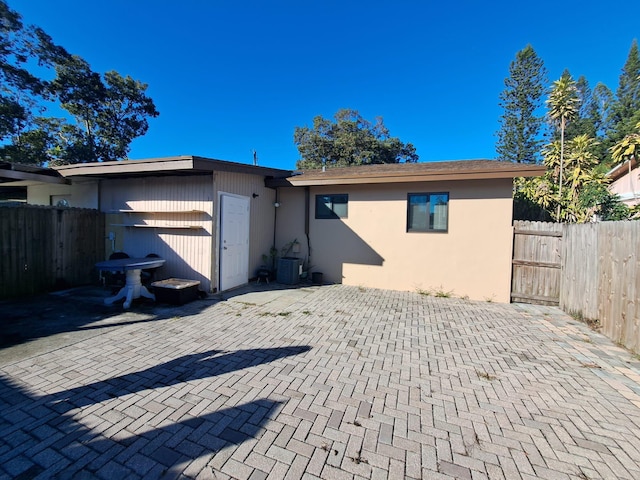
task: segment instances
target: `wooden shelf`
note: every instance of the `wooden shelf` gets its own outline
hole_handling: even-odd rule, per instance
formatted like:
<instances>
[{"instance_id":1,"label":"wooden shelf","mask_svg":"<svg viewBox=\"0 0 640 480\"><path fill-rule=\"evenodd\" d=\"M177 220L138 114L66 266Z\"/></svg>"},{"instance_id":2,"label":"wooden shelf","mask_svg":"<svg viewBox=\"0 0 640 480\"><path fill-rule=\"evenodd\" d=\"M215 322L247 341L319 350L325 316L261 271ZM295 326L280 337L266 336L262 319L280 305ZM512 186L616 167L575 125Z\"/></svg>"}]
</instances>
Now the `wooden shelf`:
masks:
<instances>
[{"instance_id":1,"label":"wooden shelf","mask_svg":"<svg viewBox=\"0 0 640 480\"><path fill-rule=\"evenodd\" d=\"M148 228L171 229L183 229L196 230L203 229L203 226L195 225L159 225L137 224L111 224L111 226L118 227L143 228Z\"/></svg>"}]
</instances>

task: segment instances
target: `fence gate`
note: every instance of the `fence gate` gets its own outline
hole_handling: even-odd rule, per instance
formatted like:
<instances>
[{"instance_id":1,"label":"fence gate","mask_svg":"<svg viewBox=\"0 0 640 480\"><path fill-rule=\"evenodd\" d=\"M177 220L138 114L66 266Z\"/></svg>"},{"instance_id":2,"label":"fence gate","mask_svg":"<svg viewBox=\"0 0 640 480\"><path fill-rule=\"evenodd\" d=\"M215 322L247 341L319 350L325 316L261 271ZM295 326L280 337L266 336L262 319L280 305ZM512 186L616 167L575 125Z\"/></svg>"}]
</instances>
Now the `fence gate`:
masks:
<instances>
[{"instance_id":1,"label":"fence gate","mask_svg":"<svg viewBox=\"0 0 640 480\"><path fill-rule=\"evenodd\" d=\"M514 221L514 237L512 269L511 301L547 305L559 305L561 277L561 262L563 231L563 225L558 223L519 221Z\"/></svg>"}]
</instances>

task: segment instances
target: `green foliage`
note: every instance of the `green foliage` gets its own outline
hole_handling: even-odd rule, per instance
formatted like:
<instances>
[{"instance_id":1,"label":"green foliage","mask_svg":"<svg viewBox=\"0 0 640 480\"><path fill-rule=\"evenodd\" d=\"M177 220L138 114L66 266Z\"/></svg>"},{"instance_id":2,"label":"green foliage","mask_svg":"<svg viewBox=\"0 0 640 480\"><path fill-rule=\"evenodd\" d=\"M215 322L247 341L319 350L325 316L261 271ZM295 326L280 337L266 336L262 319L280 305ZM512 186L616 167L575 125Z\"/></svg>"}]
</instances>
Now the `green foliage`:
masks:
<instances>
[{"instance_id":1,"label":"green foliage","mask_svg":"<svg viewBox=\"0 0 640 480\"><path fill-rule=\"evenodd\" d=\"M551 121L557 124L560 134L560 141L558 177L558 194L559 198L563 198L562 192L564 176L563 177L565 142L565 132L567 123L577 115L579 98L576 84L568 71L565 71L559 80L554 82L550 92L549 97L546 101L548 108L547 114ZM561 218L562 201L559 201L557 207L556 217Z\"/></svg>"},{"instance_id":2,"label":"green foliage","mask_svg":"<svg viewBox=\"0 0 640 480\"><path fill-rule=\"evenodd\" d=\"M416 162L418 157L412 144L405 144L395 137L391 137L381 117L377 117L374 123L367 121L357 111L348 109L341 109L334 115L335 121L319 116L314 117L312 127L296 127L294 133L294 140L300 155L300 159L297 163L297 169L308 169L338 166L409 162Z\"/></svg>"},{"instance_id":3,"label":"green foliage","mask_svg":"<svg viewBox=\"0 0 640 480\"><path fill-rule=\"evenodd\" d=\"M561 129L565 128L567 122L573 119L578 114L580 99L578 95L578 89L576 83L568 72L569 71L565 71L559 80L554 81L548 98L546 101L548 108L547 116Z\"/></svg>"},{"instance_id":4,"label":"green foliage","mask_svg":"<svg viewBox=\"0 0 640 480\"><path fill-rule=\"evenodd\" d=\"M531 179L519 179L517 183L517 194L541 207L556 221L580 223L591 221L595 214L604 220L618 220L631 218L631 212L607 188L608 178L600 167L595 152L598 142L587 135L582 135L566 141L565 174L560 185L560 154L561 148L559 142L555 141L544 147L544 160L547 170L544 176Z\"/></svg>"},{"instance_id":5,"label":"green foliage","mask_svg":"<svg viewBox=\"0 0 640 480\"><path fill-rule=\"evenodd\" d=\"M73 116L76 122L75 128L68 130L61 158L62 163L75 163L83 161L103 161L116 160L126 157L132 139L145 134L148 127L147 117L156 117L158 113L151 99L145 95L147 85L128 77L122 77L118 72L112 71L105 73L104 78L92 71L88 63L79 57L73 55L70 59L56 66L57 77L51 82L50 89L61 101L61 106Z\"/></svg>"},{"instance_id":6,"label":"green foliage","mask_svg":"<svg viewBox=\"0 0 640 480\"><path fill-rule=\"evenodd\" d=\"M580 135L586 135L590 137L597 138L598 134L598 126L601 122L599 105L594 96L586 77L582 76L575 81L576 92L578 100L577 104L578 106L575 117L572 122L566 125L565 138L570 139Z\"/></svg>"},{"instance_id":7,"label":"green foliage","mask_svg":"<svg viewBox=\"0 0 640 480\"><path fill-rule=\"evenodd\" d=\"M614 145L627 135L633 132L635 126L640 120L640 54L636 39L632 43L626 62L622 68L622 72L619 78L619 84L616 94L616 100L611 108L610 129L607 133L611 145Z\"/></svg>"},{"instance_id":8,"label":"green foliage","mask_svg":"<svg viewBox=\"0 0 640 480\"><path fill-rule=\"evenodd\" d=\"M535 187L532 191L528 191L529 185L534 183L530 180L517 177L514 181L514 189L513 220L543 221L547 222L552 220L551 216L547 210L535 199Z\"/></svg>"},{"instance_id":9,"label":"green foliage","mask_svg":"<svg viewBox=\"0 0 640 480\"><path fill-rule=\"evenodd\" d=\"M640 120L635 126L635 131L629 133L610 149L613 160L617 163L621 163L627 160L640 159Z\"/></svg>"},{"instance_id":10,"label":"green foliage","mask_svg":"<svg viewBox=\"0 0 640 480\"><path fill-rule=\"evenodd\" d=\"M51 43L49 37L37 28L24 26L18 13L10 9L4 0L0 0L0 142L20 132L31 120L31 112L35 104L34 98L46 94L46 82L31 73L28 68L29 64L35 63L41 66L50 65L50 59L63 50Z\"/></svg>"},{"instance_id":11,"label":"green foliage","mask_svg":"<svg viewBox=\"0 0 640 480\"><path fill-rule=\"evenodd\" d=\"M159 115L152 100L145 95L147 85L113 71L102 75L93 71L84 59L70 54L54 42L41 28L23 25L19 14L9 8L4 0L0 0L0 143L0 155L16 162L40 165L94 161L118 160L126 157L131 140L146 133L148 126L147 118ZM47 101L59 102L60 106L70 114L69 118L54 118L45 116ZM44 74L51 69L55 70L55 79L49 82L33 73Z\"/></svg>"},{"instance_id":12,"label":"green foliage","mask_svg":"<svg viewBox=\"0 0 640 480\"><path fill-rule=\"evenodd\" d=\"M527 45L523 50L517 52L515 60L510 63L509 76L504 81L505 89L500 95L500 106L505 110L500 119L501 128L497 133L498 140L496 147L499 160L511 161L521 163L537 163L540 159L541 133L543 118L536 113L542 105L546 81L546 70L542 61L531 45Z\"/></svg>"}]
</instances>

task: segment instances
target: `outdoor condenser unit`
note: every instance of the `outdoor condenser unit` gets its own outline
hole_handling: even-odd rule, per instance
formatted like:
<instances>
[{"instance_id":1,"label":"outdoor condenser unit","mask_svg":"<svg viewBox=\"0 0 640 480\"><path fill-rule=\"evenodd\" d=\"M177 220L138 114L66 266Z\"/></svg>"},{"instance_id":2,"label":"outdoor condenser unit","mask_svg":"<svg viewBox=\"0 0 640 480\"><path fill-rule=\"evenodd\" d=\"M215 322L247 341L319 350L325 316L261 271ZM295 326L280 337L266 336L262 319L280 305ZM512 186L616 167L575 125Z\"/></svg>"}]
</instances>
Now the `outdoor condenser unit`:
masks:
<instances>
[{"instance_id":1,"label":"outdoor condenser unit","mask_svg":"<svg viewBox=\"0 0 640 480\"><path fill-rule=\"evenodd\" d=\"M284 257L279 259L278 263L277 278L278 283L291 285L299 283L299 275L300 259L293 257Z\"/></svg>"}]
</instances>

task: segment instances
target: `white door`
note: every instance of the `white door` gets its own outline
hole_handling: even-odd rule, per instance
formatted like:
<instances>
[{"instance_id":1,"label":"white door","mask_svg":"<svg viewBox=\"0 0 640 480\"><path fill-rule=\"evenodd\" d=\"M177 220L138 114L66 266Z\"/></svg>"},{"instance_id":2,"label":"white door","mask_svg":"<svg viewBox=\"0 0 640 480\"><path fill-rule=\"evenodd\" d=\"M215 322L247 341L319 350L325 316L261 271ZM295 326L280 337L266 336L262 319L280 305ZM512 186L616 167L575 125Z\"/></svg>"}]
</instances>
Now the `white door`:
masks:
<instances>
[{"instance_id":1,"label":"white door","mask_svg":"<svg viewBox=\"0 0 640 480\"><path fill-rule=\"evenodd\" d=\"M220 290L222 291L230 289L248 282L249 256L249 228L250 224L249 207L249 198L223 194L220 197L220 224L221 228L220 237Z\"/></svg>"}]
</instances>

